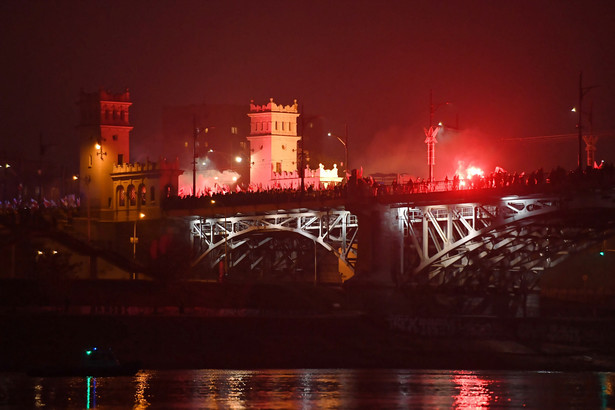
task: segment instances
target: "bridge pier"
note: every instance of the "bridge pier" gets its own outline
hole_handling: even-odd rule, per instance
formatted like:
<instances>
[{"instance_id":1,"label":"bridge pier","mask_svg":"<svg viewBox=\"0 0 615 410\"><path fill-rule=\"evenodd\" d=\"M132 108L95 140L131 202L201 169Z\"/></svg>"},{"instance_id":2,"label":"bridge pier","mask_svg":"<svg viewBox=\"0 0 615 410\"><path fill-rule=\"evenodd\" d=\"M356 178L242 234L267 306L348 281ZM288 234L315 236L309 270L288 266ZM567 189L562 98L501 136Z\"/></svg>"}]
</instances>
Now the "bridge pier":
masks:
<instances>
[{"instance_id":1,"label":"bridge pier","mask_svg":"<svg viewBox=\"0 0 615 410\"><path fill-rule=\"evenodd\" d=\"M358 232L358 250L359 256L357 260L356 270L352 282L358 284L371 284L381 286L395 286L397 278L401 271L401 266L403 242L403 233L399 228L397 210L389 206L376 203L362 203L360 207L351 207L350 211L357 216L360 228Z\"/></svg>"}]
</instances>

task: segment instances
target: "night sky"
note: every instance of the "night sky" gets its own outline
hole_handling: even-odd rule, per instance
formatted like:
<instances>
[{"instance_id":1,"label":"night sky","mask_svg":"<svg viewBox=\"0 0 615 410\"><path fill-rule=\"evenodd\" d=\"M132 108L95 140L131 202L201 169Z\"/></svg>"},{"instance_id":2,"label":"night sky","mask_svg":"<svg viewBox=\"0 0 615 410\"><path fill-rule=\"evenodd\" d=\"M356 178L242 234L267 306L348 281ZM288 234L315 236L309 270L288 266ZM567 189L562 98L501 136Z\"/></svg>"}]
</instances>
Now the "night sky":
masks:
<instances>
[{"instance_id":1,"label":"night sky","mask_svg":"<svg viewBox=\"0 0 615 410\"><path fill-rule=\"evenodd\" d=\"M428 125L430 88L436 103L450 101L437 110L435 120L460 129L446 128L436 148L436 178L452 175L461 162L491 171L496 165L511 171L562 166L570 170L577 166L577 138L548 138L522 142L506 139L576 133L577 116L569 111L578 101L579 74L582 70L585 86L597 86L586 93L584 108L593 107L593 132L603 135L598 143L597 159L615 162L615 1L284 1L5 1L0 5L0 49L2 54L0 155L37 157L39 134L50 147L46 155L55 159L76 161L70 150L76 144L77 105L80 90L92 92L104 87L117 92L129 87L133 103L131 117L134 127L131 151L132 161L160 155L162 107L176 105L229 103L249 106L251 98L263 105L271 97L286 105L297 99L307 115L320 115L335 134L341 134L348 123L351 166L363 166L365 172L405 172L425 178L427 170L423 128ZM337 155L343 159L341 143Z\"/></svg>"}]
</instances>

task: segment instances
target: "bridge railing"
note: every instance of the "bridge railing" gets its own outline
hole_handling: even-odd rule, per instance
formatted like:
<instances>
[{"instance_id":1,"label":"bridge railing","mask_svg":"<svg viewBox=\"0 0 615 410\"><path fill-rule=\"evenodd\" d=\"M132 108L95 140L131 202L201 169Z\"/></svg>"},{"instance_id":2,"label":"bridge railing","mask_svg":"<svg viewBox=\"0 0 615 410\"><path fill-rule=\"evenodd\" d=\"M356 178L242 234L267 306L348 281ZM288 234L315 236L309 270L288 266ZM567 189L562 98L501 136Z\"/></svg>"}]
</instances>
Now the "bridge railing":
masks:
<instances>
[{"instance_id":1,"label":"bridge railing","mask_svg":"<svg viewBox=\"0 0 615 410\"><path fill-rule=\"evenodd\" d=\"M580 173L576 171L567 172L562 168L557 168L548 173L539 170L529 173L516 173L498 172L466 179L456 177L433 182L408 180L404 183L393 182L387 185L371 178L350 178L347 185L337 186L330 189L318 190L309 189L303 192L292 189L283 189L217 194L211 196L171 198L164 202L164 209L188 209L266 204L281 204L299 202L306 203L339 199L377 198L386 201L395 200L395 196L417 195L448 192L491 192L496 191L502 195L512 194L523 195L535 193L548 193L602 189L615 186L615 170L611 164L599 169L588 169Z\"/></svg>"},{"instance_id":2,"label":"bridge railing","mask_svg":"<svg viewBox=\"0 0 615 410\"><path fill-rule=\"evenodd\" d=\"M163 207L168 210L177 209L239 206L244 205L273 204L298 203L316 203L331 200L346 198L346 186L338 186L331 189L319 190L307 190L303 192L299 190L288 189L268 190L249 192L241 192L222 194L215 194L211 196L206 195L199 197L175 197L167 199L164 203Z\"/></svg>"}]
</instances>

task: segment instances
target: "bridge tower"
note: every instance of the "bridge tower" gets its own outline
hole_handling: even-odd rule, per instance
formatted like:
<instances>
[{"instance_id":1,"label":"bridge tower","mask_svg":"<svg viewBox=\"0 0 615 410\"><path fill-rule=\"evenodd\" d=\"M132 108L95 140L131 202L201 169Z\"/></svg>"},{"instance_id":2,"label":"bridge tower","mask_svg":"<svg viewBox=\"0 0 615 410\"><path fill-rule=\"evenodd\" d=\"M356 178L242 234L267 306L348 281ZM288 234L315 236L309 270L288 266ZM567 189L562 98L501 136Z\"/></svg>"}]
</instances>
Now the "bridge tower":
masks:
<instances>
[{"instance_id":1,"label":"bridge tower","mask_svg":"<svg viewBox=\"0 0 615 410\"><path fill-rule=\"evenodd\" d=\"M80 189L82 196L86 196L90 206L93 211L110 206L112 198L108 195L113 191L113 182L109 175L114 171L114 164L120 165L129 162L129 149L130 133L133 129L129 121L130 94L128 90L114 94L101 88L98 92L88 93L82 91L78 104L80 108L79 138L80 150Z\"/></svg>"},{"instance_id":2,"label":"bridge tower","mask_svg":"<svg viewBox=\"0 0 615 410\"><path fill-rule=\"evenodd\" d=\"M271 97L269 103L264 105L256 105L251 101L249 114L250 120L250 134L247 138L250 144L250 181L252 185L265 187L273 185L274 173L279 175L287 173L294 174L297 170L297 143L300 138L297 134L298 105L296 99L292 105L277 105Z\"/></svg>"}]
</instances>

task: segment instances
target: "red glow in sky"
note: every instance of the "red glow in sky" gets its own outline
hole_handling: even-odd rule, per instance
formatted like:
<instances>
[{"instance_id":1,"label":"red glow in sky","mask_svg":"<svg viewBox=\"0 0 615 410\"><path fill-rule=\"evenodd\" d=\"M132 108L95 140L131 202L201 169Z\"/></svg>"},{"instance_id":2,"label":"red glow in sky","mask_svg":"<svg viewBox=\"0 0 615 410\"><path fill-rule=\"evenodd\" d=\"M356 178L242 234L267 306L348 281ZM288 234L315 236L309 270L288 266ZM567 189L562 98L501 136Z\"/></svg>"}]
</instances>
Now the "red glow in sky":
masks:
<instances>
[{"instance_id":1,"label":"red glow in sky","mask_svg":"<svg viewBox=\"0 0 615 410\"><path fill-rule=\"evenodd\" d=\"M435 103L449 101L435 112L434 123L444 123L436 145L434 178L452 177L459 159L468 163L475 159L484 171L499 165L510 171L576 165L576 143L574 139L503 142L510 138L576 133L577 116L569 111L578 101L578 74L582 70L587 86L598 85L586 94L584 107L593 107L593 130L607 133L615 129L615 3L611 1L555 2L547 0L503 2L472 0L460 2L346 0L298 2L277 1L259 2L156 2L135 0L128 2L1 2L0 7L3 59L0 155L21 155L39 159L38 138L50 146L45 156L68 160L74 157L78 113L75 103L81 89L91 91L103 87L117 89L130 88L133 101L131 117L134 127L130 160L158 159L162 135L160 118L164 106L213 103L248 104L250 100L299 101L306 116L321 116L330 131L349 129L349 156L352 166L363 166L366 172L404 172L425 178L427 170L423 128L428 126L430 89ZM596 160L615 161L615 137L600 137ZM325 147L342 161L343 149L334 145Z\"/></svg>"}]
</instances>

